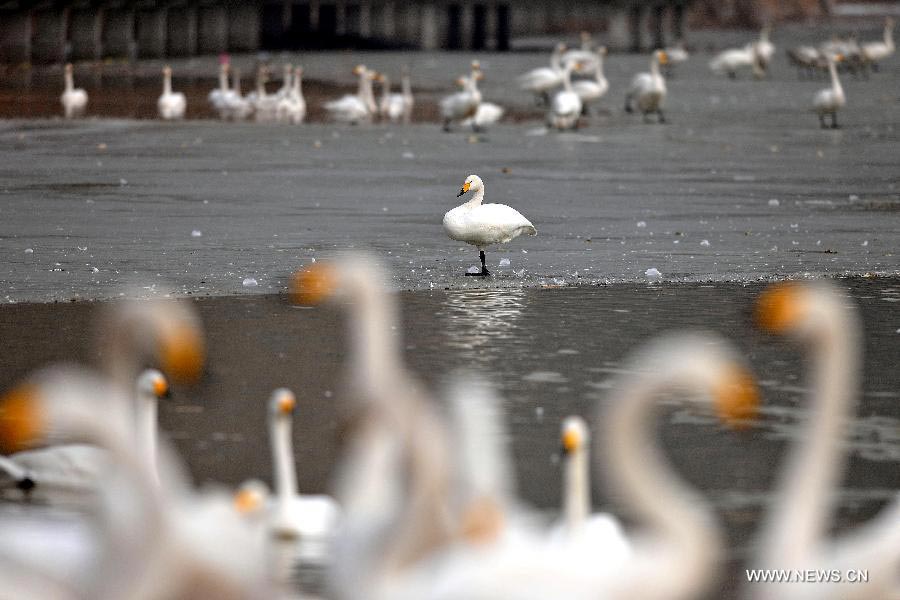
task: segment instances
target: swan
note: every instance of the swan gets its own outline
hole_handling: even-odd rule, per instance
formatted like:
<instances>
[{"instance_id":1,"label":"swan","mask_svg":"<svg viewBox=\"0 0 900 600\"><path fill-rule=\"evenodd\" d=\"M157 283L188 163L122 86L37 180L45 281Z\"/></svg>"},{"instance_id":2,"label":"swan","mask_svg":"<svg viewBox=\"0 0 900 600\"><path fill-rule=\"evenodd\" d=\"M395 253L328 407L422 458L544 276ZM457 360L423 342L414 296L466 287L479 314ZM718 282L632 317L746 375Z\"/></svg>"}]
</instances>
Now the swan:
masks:
<instances>
[{"instance_id":1,"label":"swan","mask_svg":"<svg viewBox=\"0 0 900 600\"><path fill-rule=\"evenodd\" d=\"M409 124L412 119L412 114L414 106L414 96L412 90L410 76L408 68L404 67L402 71L401 80L401 92L403 99L404 106L403 121L405 124Z\"/></svg>"},{"instance_id":2,"label":"swan","mask_svg":"<svg viewBox=\"0 0 900 600\"><path fill-rule=\"evenodd\" d=\"M813 46L807 45L802 45L793 48L789 48L786 52L790 61L798 70L798 76L805 74L810 75L820 68L825 59L818 49Z\"/></svg>"},{"instance_id":3,"label":"swan","mask_svg":"<svg viewBox=\"0 0 900 600\"><path fill-rule=\"evenodd\" d=\"M844 93L837 73L835 61L843 60L840 54L834 57L830 55L826 55L831 84L829 88L824 89L817 92L813 99L813 108L818 113L821 127L826 129L825 115L831 115L831 128L838 128L837 117L837 111L845 106L846 101Z\"/></svg>"},{"instance_id":4,"label":"swan","mask_svg":"<svg viewBox=\"0 0 900 600\"><path fill-rule=\"evenodd\" d=\"M767 70L776 49L770 40L771 26L767 24L761 28L758 41L753 42L753 49L758 66L763 71Z\"/></svg>"},{"instance_id":5,"label":"swan","mask_svg":"<svg viewBox=\"0 0 900 600\"><path fill-rule=\"evenodd\" d=\"M385 74L380 73L376 75L376 80L382 85L382 97L379 103L378 112L382 120L388 120L393 123L399 122L407 112L406 99L402 93L391 94L390 89L390 78Z\"/></svg>"},{"instance_id":6,"label":"swan","mask_svg":"<svg viewBox=\"0 0 900 600\"><path fill-rule=\"evenodd\" d=\"M477 86L477 82L482 76L477 62L472 63L472 74L468 77L464 76L457 79L456 83L463 87L462 91L452 94L441 99L439 105L442 118L444 131L450 131L451 122L461 122L474 117L482 100L482 96Z\"/></svg>"},{"instance_id":7,"label":"swan","mask_svg":"<svg viewBox=\"0 0 900 600\"><path fill-rule=\"evenodd\" d=\"M590 435L586 420L577 416L570 416L563 421L561 435L563 459L563 519L551 533L551 541L558 546L572 545L573 551L603 557L604 562L622 564L631 557L631 545L625 536L620 523L613 515L606 513L591 513L590 452Z\"/></svg>"},{"instance_id":8,"label":"swan","mask_svg":"<svg viewBox=\"0 0 900 600\"><path fill-rule=\"evenodd\" d=\"M582 64L584 71L593 71L596 67L598 57L596 52L593 48L593 42L591 34L586 31L582 31L580 35L581 43L580 49L575 49L569 50L563 53L561 59L561 65L570 62L578 62Z\"/></svg>"},{"instance_id":9,"label":"swan","mask_svg":"<svg viewBox=\"0 0 900 600\"><path fill-rule=\"evenodd\" d=\"M501 120L505 112L503 107L491 102L480 102L474 115L464 120L460 124L464 127L471 127L477 131L485 129L495 124Z\"/></svg>"},{"instance_id":10,"label":"swan","mask_svg":"<svg viewBox=\"0 0 900 600\"><path fill-rule=\"evenodd\" d=\"M73 65L70 63L65 65L64 72L65 89L60 98L64 110L65 118L71 118L81 115L85 111L88 100L87 92L81 88L74 88L73 73Z\"/></svg>"},{"instance_id":11,"label":"swan","mask_svg":"<svg viewBox=\"0 0 900 600\"><path fill-rule=\"evenodd\" d=\"M241 121L247 119L253 112L253 106L251 102L242 95L240 83L241 79L241 73L239 68L235 67L232 71L233 86L226 97L220 110L220 118Z\"/></svg>"},{"instance_id":12,"label":"swan","mask_svg":"<svg viewBox=\"0 0 900 600\"><path fill-rule=\"evenodd\" d=\"M256 123L271 122L275 120L278 101L277 96L268 94L265 85L268 80L269 71L264 65L258 70L257 77L256 92L251 101L254 108L254 115Z\"/></svg>"},{"instance_id":13,"label":"swan","mask_svg":"<svg viewBox=\"0 0 900 600\"><path fill-rule=\"evenodd\" d=\"M563 84L562 57L566 49L565 44L560 43L555 48L551 56L551 66L538 68L517 77L517 85L523 90L533 92L537 103L549 104L549 92Z\"/></svg>"},{"instance_id":14,"label":"swan","mask_svg":"<svg viewBox=\"0 0 900 600\"><path fill-rule=\"evenodd\" d=\"M304 121L306 114L306 103L302 91L302 75L303 71L302 67L295 67L290 93L280 99L277 104L276 111L276 120L283 123L300 124Z\"/></svg>"},{"instance_id":15,"label":"swan","mask_svg":"<svg viewBox=\"0 0 900 600\"><path fill-rule=\"evenodd\" d=\"M869 523L834 541L825 541L833 508L830 495L847 466L846 452L841 442L848 423L855 413L859 395L859 376L862 371L862 329L857 309L848 305L843 292L827 282L787 283L770 286L757 300L755 311L757 325L764 331L790 337L803 344L811 357L810 415L779 476L778 495L762 526L754 567L785 569L836 569L843 573L850 569L868 569L869 582L843 582L772 584L753 584L751 596L755 598L802 599L894 598L900 588L897 569L900 564L900 496Z\"/></svg>"},{"instance_id":16,"label":"swan","mask_svg":"<svg viewBox=\"0 0 900 600\"><path fill-rule=\"evenodd\" d=\"M563 72L563 89L559 91L553 96L547 116L548 125L559 130L577 128L578 120L582 113L583 107L582 101L573 88L571 81L571 73L573 69L579 68L580 63L566 63Z\"/></svg>"},{"instance_id":17,"label":"swan","mask_svg":"<svg viewBox=\"0 0 900 600\"><path fill-rule=\"evenodd\" d=\"M202 597L266 597L268 584L264 553L256 544L255 532L235 510L230 495L211 492L196 494L188 486L174 457L167 451L160 454L166 473L171 475L164 490L154 485L148 464L137 455L127 423L105 412L105 407L122 402L104 380L82 371L56 369L39 373L0 402L0 445L13 448L58 442L90 443L105 450L111 461L111 469L104 475L104 485L97 488L101 499L95 511L100 534L91 567L78 573L75 581L68 582L77 590L77 596L106 599L121 598ZM37 572L48 572L44 562L28 567ZM81 546L81 552L92 550Z\"/></svg>"},{"instance_id":18,"label":"swan","mask_svg":"<svg viewBox=\"0 0 900 600\"><path fill-rule=\"evenodd\" d=\"M633 78L625 99L625 110L630 113L636 108L641 111L646 119L647 115L656 112L660 123L665 122L662 110L667 93L665 80L660 71L660 66L668 63L668 55L663 50L656 50L651 56L649 73L639 73Z\"/></svg>"},{"instance_id":19,"label":"swan","mask_svg":"<svg viewBox=\"0 0 900 600\"><path fill-rule=\"evenodd\" d=\"M615 387L616 391L598 415L597 423L602 432L596 450L605 463L607 479L612 489L636 519L639 533L632 536L633 557L618 569L608 598L689 599L701 597L715 581L724 553L723 535L714 512L696 491L672 473L664 462L656 441L657 435L650 418L658 396L671 392L688 393L696 401L714 405L719 419L738 429L755 416L759 398L753 379L739 364L735 353L718 337L705 334L670 334L651 343L628 361L623 378Z\"/></svg>"},{"instance_id":20,"label":"swan","mask_svg":"<svg viewBox=\"0 0 900 600\"><path fill-rule=\"evenodd\" d=\"M332 562L329 577L336 598L377 598L386 582L436 548L442 547L455 536L448 514L449 476L452 455L443 422L411 373L404 367L396 332L398 322L396 301L380 287L387 277L378 264L364 257L348 257L334 263L319 262L296 274L291 285L293 302L309 306L337 298L347 302L350 310L349 365L350 395L356 399L351 417L355 426L340 459L335 484L336 496L344 512L335 542L334 555L341 558Z\"/></svg>"},{"instance_id":21,"label":"swan","mask_svg":"<svg viewBox=\"0 0 900 600\"><path fill-rule=\"evenodd\" d=\"M872 65L873 69L877 70L879 61L885 60L893 54L895 50L893 35L894 21L891 17L887 17L885 21L883 37L883 41L868 42L861 45L861 52L863 59Z\"/></svg>"},{"instance_id":22,"label":"swan","mask_svg":"<svg viewBox=\"0 0 900 600\"><path fill-rule=\"evenodd\" d=\"M609 88L609 84L603 72L603 58L607 53L606 46L601 46L596 52L594 71L594 79L584 79L572 83L572 89L579 98L585 107L590 103L598 100L606 94Z\"/></svg>"},{"instance_id":23,"label":"swan","mask_svg":"<svg viewBox=\"0 0 900 600\"><path fill-rule=\"evenodd\" d=\"M673 65L684 63L689 59L689 53L683 40L679 39L674 45L664 49L668 57L668 64Z\"/></svg>"},{"instance_id":24,"label":"swan","mask_svg":"<svg viewBox=\"0 0 900 600\"><path fill-rule=\"evenodd\" d=\"M278 89L274 95L279 100L286 98L290 95L292 88L292 80L293 66L289 63L283 64L283 75L282 86Z\"/></svg>"},{"instance_id":25,"label":"swan","mask_svg":"<svg viewBox=\"0 0 900 600\"><path fill-rule=\"evenodd\" d=\"M352 72L358 77L358 87L356 95L348 94L339 99L325 103L324 107L335 121L356 124L369 121L372 115L368 101L368 96L371 89L370 71L363 65L357 65Z\"/></svg>"},{"instance_id":26,"label":"swan","mask_svg":"<svg viewBox=\"0 0 900 600\"><path fill-rule=\"evenodd\" d=\"M466 275L485 276L491 275L486 266L484 248L495 244L506 243L524 233L536 235L536 230L530 221L513 208L503 204L482 204L485 192L484 183L480 177L474 174L467 177L457 196L457 198L471 191L473 194L470 200L446 213L443 219L443 227L451 239L474 245L478 248L482 268L480 273L466 273Z\"/></svg>"},{"instance_id":27,"label":"swan","mask_svg":"<svg viewBox=\"0 0 900 600\"><path fill-rule=\"evenodd\" d=\"M0 489L13 486L24 493L25 498L49 502L76 502L100 481L108 462L104 451L96 447L83 444L68 444L21 451L8 456L0 456ZM138 377L133 401L135 406L135 440L139 455L145 459L152 473L157 477L156 453L157 427L157 404L159 399L169 397L168 380L156 369L147 369Z\"/></svg>"},{"instance_id":28,"label":"swan","mask_svg":"<svg viewBox=\"0 0 900 600\"><path fill-rule=\"evenodd\" d=\"M275 495L271 513L271 531L277 538L299 540L302 559L320 562L328 560L331 540L340 517L340 508L332 497L325 495L298 494L291 435L291 421L296 402L295 394L284 388L279 388L272 393L269 403L269 433L274 467Z\"/></svg>"},{"instance_id":29,"label":"swan","mask_svg":"<svg viewBox=\"0 0 900 600\"><path fill-rule=\"evenodd\" d=\"M745 68L751 68L754 72L758 74L759 70L757 54L754 49L754 45L752 43L742 48L734 48L725 50L716 55L709 63L710 70L717 74L727 74L729 78L734 79L738 70Z\"/></svg>"},{"instance_id":30,"label":"swan","mask_svg":"<svg viewBox=\"0 0 900 600\"><path fill-rule=\"evenodd\" d=\"M163 91L157 102L158 113L161 119L168 120L183 119L186 111L186 96L181 92L172 92L172 86L171 82L172 74L172 70L170 66L166 65L163 69Z\"/></svg>"},{"instance_id":31,"label":"swan","mask_svg":"<svg viewBox=\"0 0 900 600\"><path fill-rule=\"evenodd\" d=\"M212 108L221 114L226 105L228 99L232 99L232 92L229 88L228 81L228 74L230 69L230 65L227 61L220 62L218 79L219 85L208 93L208 101Z\"/></svg>"}]
</instances>

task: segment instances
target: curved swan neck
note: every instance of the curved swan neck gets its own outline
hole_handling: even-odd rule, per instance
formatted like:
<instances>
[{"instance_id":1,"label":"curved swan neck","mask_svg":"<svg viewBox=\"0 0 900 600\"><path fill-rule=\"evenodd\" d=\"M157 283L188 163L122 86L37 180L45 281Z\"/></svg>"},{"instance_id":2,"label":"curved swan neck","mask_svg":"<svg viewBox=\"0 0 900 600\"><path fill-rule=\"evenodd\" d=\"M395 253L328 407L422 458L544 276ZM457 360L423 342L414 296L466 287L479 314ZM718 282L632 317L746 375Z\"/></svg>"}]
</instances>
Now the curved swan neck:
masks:
<instances>
[{"instance_id":1,"label":"curved swan neck","mask_svg":"<svg viewBox=\"0 0 900 600\"><path fill-rule=\"evenodd\" d=\"M835 62L833 60L829 62L829 70L831 79L832 89L838 96L843 96L843 90L838 76Z\"/></svg>"},{"instance_id":2,"label":"curved swan neck","mask_svg":"<svg viewBox=\"0 0 900 600\"><path fill-rule=\"evenodd\" d=\"M465 203L467 206L474 207L482 204L484 198L485 192L485 187L483 183L481 188L473 192L473 196L469 201Z\"/></svg>"},{"instance_id":3,"label":"curved swan neck","mask_svg":"<svg viewBox=\"0 0 900 600\"><path fill-rule=\"evenodd\" d=\"M660 68L657 56L654 54L651 58L650 67L651 73L655 78L659 78L661 75Z\"/></svg>"},{"instance_id":4,"label":"curved swan neck","mask_svg":"<svg viewBox=\"0 0 900 600\"><path fill-rule=\"evenodd\" d=\"M388 393L400 373L400 351L392 330L396 327L397 319L394 303L377 289L376 284L360 284L354 294L353 323L351 334L352 355L356 358L351 362L355 367L354 379L361 389L375 389L379 394Z\"/></svg>"},{"instance_id":5,"label":"curved swan neck","mask_svg":"<svg viewBox=\"0 0 900 600\"><path fill-rule=\"evenodd\" d=\"M154 483L159 484L157 460L158 412L158 401L153 395L138 390L135 416L138 447L138 452L147 464L149 473L154 478Z\"/></svg>"},{"instance_id":6,"label":"curved swan neck","mask_svg":"<svg viewBox=\"0 0 900 600\"><path fill-rule=\"evenodd\" d=\"M566 526L570 532L576 531L583 526L591 511L590 498L590 487L589 464L587 452L582 448L578 448L566 461L564 472L564 517Z\"/></svg>"},{"instance_id":7,"label":"curved swan neck","mask_svg":"<svg viewBox=\"0 0 900 600\"><path fill-rule=\"evenodd\" d=\"M292 424L289 416L281 414L273 415L270 425L270 442L273 455L274 473L274 485L278 503L283 509L297 494L297 483L294 459L292 449Z\"/></svg>"},{"instance_id":8,"label":"curved swan neck","mask_svg":"<svg viewBox=\"0 0 900 600\"><path fill-rule=\"evenodd\" d=\"M812 403L800 443L792 452L781 477L779 510L766 529L762 555L780 561L777 568L791 568L795 566L813 566L804 563L817 551L816 545L825 533L830 507L827 494L833 488L846 460L840 443L846 424L856 405L857 376L860 360L860 344L857 333L857 325L850 316L834 313L822 327L821 336L812 341L810 398Z\"/></svg>"},{"instance_id":9,"label":"curved swan neck","mask_svg":"<svg viewBox=\"0 0 900 600\"><path fill-rule=\"evenodd\" d=\"M296 73L294 77L293 84L293 90L295 94L302 95L302 73Z\"/></svg>"}]
</instances>

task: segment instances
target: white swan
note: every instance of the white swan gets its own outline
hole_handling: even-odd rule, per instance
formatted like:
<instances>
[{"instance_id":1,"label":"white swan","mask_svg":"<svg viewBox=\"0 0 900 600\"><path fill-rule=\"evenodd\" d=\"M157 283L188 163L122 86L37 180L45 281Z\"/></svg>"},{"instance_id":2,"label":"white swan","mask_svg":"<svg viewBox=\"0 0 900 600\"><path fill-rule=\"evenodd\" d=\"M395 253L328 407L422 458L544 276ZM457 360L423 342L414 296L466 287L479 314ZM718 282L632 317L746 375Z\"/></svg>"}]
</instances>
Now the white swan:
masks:
<instances>
[{"instance_id":1,"label":"white swan","mask_svg":"<svg viewBox=\"0 0 900 600\"><path fill-rule=\"evenodd\" d=\"M276 111L276 119L278 122L294 124L302 124L306 115L306 102L302 92L302 79L303 67L295 67L293 76L291 89L288 94L280 99L277 104Z\"/></svg>"},{"instance_id":2,"label":"white swan","mask_svg":"<svg viewBox=\"0 0 900 600\"><path fill-rule=\"evenodd\" d=\"M64 70L64 79L65 87L60 99L64 110L65 118L71 118L81 115L85 111L88 100L87 92L83 89L74 87L73 74L73 68L72 64L66 64Z\"/></svg>"},{"instance_id":3,"label":"white swan","mask_svg":"<svg viewBox=\"0 0 900 600\"><path fill-rule=\"evenodd\" d=\"M390 79L388 75L380 73L376 75L376 80L382 85L382 96L379 103L378 112L381 119L396 123L400 121L407 114L406 99L402 93L390 93Z\"/></svg>"},{"instance_id":4,"label":"white swan","mask_svg":"<svg viewBox=\"0 0 900 600\"><path fill-rule=\"evenodd\" d=\"M684 63L689 59L689 53L683 40L678 40L674 45L666 47L665 51L668 57L668 64L673 65Z\"/></svg>"},{"instance_id":5,"label":"white swan","mask_svg":"<svg viewBox=\"0 0 900 600\"><path fill-rule=\"evenodd\" d=\"M551 56L551 66L538 68L521 75L516 79L521 90L533 92L537 101L549 104L549 92L561 85L563 80L562 63L562 56L566 49L565 44L560 43L555 48Z\"/></svg>"},{"instance_id":6,"label":"white swan","mask_svg":"<svg viewBox=\"0 0 900 600\"><path fill-rule=\"evenodd\" d=\"M222 119L222 111L225 107L228 99L232 98L232 92L229 88L228 81L228 75L230 68L230 64L224 61L220 63L218 78L218 87L210 91L207 97L209 103L215 111L219 112Z\"/></svg>"},{"instance_id":7,"label":"white swan","mask_svg":"<svg viewBox=\"0 0 900 600\"><path fill-rule=\"evenodd\" d=\"M254 115L255 121L259 123L272 122L276 119L276 112L278 103L278 99L276 95L268 94L265 86L268 80L269 74L268 68L263 66L259 68L257 75L256 92L251 101L254 108Z\"/></svg>"},{"instance_id":8,"label":"white swan","mask_svg":"<svg viewBox=\"0 0 900 600\"><path fill-rule=\"evenodd\" d=\"M181 92L172 92L172 70L170 66L166 65L163 69L163 91L157 102L158 113L161 119L168 120L183 119L186 111L186 96Z\"/></svg>"},{"instance_id":9,"label":"white swan","mask_svg":"<svg viewBox=\"0 0 900 600\"><path fill-rule=\"evenodd\" d=\"M352 72L358 77L358 88L356 94L347 94L339 99L325 103L324 107L332 119L345 123L358 124L371 120L373 112L370 112L369 97L371 90L371 72L363 65L357 65Z\"/></svg>"},{"instance_id":10,"label":"white swan","mask_svg":"<svg viewBox=\"0 0 900 600\"><path fill-rule=\"evenodd\" d=\"M738 48L726 49L715 56L709 63L710 70L717 74L727 74L729 78L734 79L738 71L744 68L749 68L758 74L758 59L752 43L742 48Z\"/></svg>"},{"instance_id":11,"label":"white swan","mask_svg":"<svg viewBox=\"0 0 900 600\"><path fill-rule=\"evenodd\" d=\"M505 112L504 108L492 102L480 102L474 116L462 121L460 125L464 127L471 127L476 131L485 129L495 124L501 120Z\"/></svg>"},{"instance_id":12,"label":"white swan","mask_svg":"<svg viewBox=\"0 0 900 600\"><path fill-rule=\"evenodd\" d=\"M625 99L625 110L630 113L636 109L642 112L645 118L651 113L656 113L660 123L665 122L662 110L667 94L666 82L660 71L660 65L667 64L668 56L663 50L656 50L651 56L649 73L639 73L633 78Z\"/></svg>"},{"instance_id":13,"label":"white swan","mask_svg":"<svg viewBox=\"0 0 900 600\"><path fill-rule=\"evenodd\" d=\"M443 226L448 235L452 239L474 245L478 248L482 268L480 273L465 273L469 275L487 276L491 273L486 269L484 247L508 242L522 234L536 235L536 230L530 221L513 208L503 204L482 204L485 192L484 184L481 178L476 175L468 175L457 197L470 192L474 192L470 200L446 213L443 219Z\"/></svg>"},{"instance_id":14,"label":"white swan","mask_svg":"<svg viewBox=\"0 0 900 600\"><path fill-rule=\"evenodd\" d=\"M241 72L239 68L235 67L232 71L233 86L223 100L222 107L219 111L220 117L227 120L242 121L248 118L253 112L253 104L241 94Z\"/></svg>"},{"instance_id":15,"label":"white swan","mask_svg":"<svg viewBox=\"0 0 900 600\"><path fill-rule=\"evenodd\" d=\"M740 367L735 355L720 338L708 335L671 334L654 342L631 359L625 367L626 376L619 382L597 421L601 431L598 454L605 462L609 485L622 504L637 520L638 532L633 537L633 558L617 570L610 597L673 600L703 597L715 581L725 553L721 528L711 507L664 463L650 416L659 396L676 392L702 403L713 405L720 419L738 428L755 414L759 398L752 378Z\"/></svg>"},{"instance_id":16,"label":"white swan","mask_svg":"<svg viewBox=\"0 0 900 600\"><path fill-rule=\"evenodd\" d=\"M891 17L887 17L885 21L883 37L883 41L868 42L861 45L862 58L872 64L873 68L877 70L879 61L885 60L893 54L895 50L895 46L893 37L894 21Z\"/></svg>"},{"instance_id":17,"label":"white swan","mask_svg":"<svg viewBox=\"0 0 900 600\"><path fill-rule=\"evenodd\" d=\"M561 65L570 62L578 62L582 64L582 69L587 72L592 71L596 68L597 54L593 47L593 41L590 33L586 31L582 31L580 35L581 43L580 49L574 49L564 52L561 58Z\"/></svg>"},{"instance_id":18,"label":"white swan","mask_svg":"<svg viewBox=\"0 0 900 600\"><path fill-rule=\"evenodd\" d=\"M442 98L439 104L444 131L450 131L450 125L454 122L462 122L475 116L482 99L482 95L477 86L477 82L482 76L477 61L472 62L472 73L469 77L463 76L457 79L456 83L464 88L463 90Z\"/></svg>"},{"instance_id":19,"label":"white swan","mask_svg":"<svg viewBox=\"0 0 900 600\"><path fill-rule=\"evenodd\" d=\"M415 101L412 89L409 71L407 67L404 67L402 71L401 80L401 94L403 98L404 111L403 116L403 122L408 125L412 120L412 115Z\"/></svg>"},{"instance_id":20,"label":"white swan","mask_svg":"<svg viewBox=\"0 0 900 600\"><path fill-rule=\"evenodd\" d=\"M830 55L826 55L831 84L829 88L824 89L817 92L813 99L813 107L816 113L818 113L821 127L826 129L825 115L831 115L831 128L838 128L837 112L845 106L846 100L837 72L835 61L843 60L840 54L834 57Z\"/></svg>"},{"instance_id":21,"label":"white swan","mask_svg":"<svg viewBox=\"0 0 900 600\"><path fill-rule=\"evenodd\" d=\"M597 101L606 94L609 88L609 83L605 76L603 69L604 57L607 53L606 46L601 46L596 52L594 67L594 79L583 79L572 83L572 88L585 107L590 103Z\"/></svg>"},{"instance_id":22,"label":"white swan","mask_svg":"<svg viewBox=\"0 0 900 600\"><path fill-rule=\"evenodd\" d=\"M298 549L302 560L324 562L330 559L330 544L340 517L340 507L332 497L320 494L298 494L292 441L291 437L293 412L296 404L296 398L290 390L279 388L272 393L269 403L269 432L274 471L274 494L270 525L273 535L279 538L299 541Z\"/></svg>"},{"instance_id":23,"label":"white swan","mask_svg":"<svg viewBox=\"0 0 900 600\"><path fill-rule=\"evenodd\" d=\"M570 551L601 557L604 562L622 564L631 557L631 545L625 536L618 519L609 513L591 513L590 434L586 421L579 416L570 416L563 421L561 435L563 458L563 520L551 532L551 540L556 546L569 547Z\"/></svg>"},{"instance_id":24,"label":"white swan","mask_svg":"<svg viewBox=\"0 0 900 600\"><path fill-rule=\"evenodd\" d=\"M293 66L289 63L285 63L283 67L282 86L278 89L274 95L279 100L280 100L288 97L292 89L292 80Z\"/></svg>"},{"instance_id":25,"label":"white swan","mask_svg":"<svg viewBox=\"0 0 900 600\"><path fill-rule=\"evenodd\" d=\"M571 81L572 70L579 68L580 63L566 63L563 72L563 89L559 90L552 98L547 116L547 125L560 130L577 128L578 120L582 113L583 105L580 98L573 88Z\"/></svg>"},{"instance_id":26,"label":"white swan","mask_svg":"<svg viewBox=\"0 0 900 600\"><path fill-rule=\"evenodd\" d=\"M791 336L803 344L811 356L810 415L779 477L778 493L762 527L754 568L837 570L844 575L851 569L867 569L868 582L841 582L754 584L750 590L753 598L806 599L889 598L900 592L900 496L870 522L833 541L825 541L833 508L830 495L846 467L847 457L841 440L858 404L862 356L861 324L856 310L847 304L842 291L824 282L778 284L763 292L756 304L756 320L761 328L771 333Z\"/></svg>"},{"instance_id":27,"label":"white swan","mask_svg":"<svg viewBox=\"0 0 900 600\"><path fill-rule=\"evenodd\" d=\"M760 32L759 39L753 42L753 50L755 54L756 61L759 67L763 71L767 70L776 49L770 40L771 25L766 25L761 28Z\"/></svg>"}]
</instances>

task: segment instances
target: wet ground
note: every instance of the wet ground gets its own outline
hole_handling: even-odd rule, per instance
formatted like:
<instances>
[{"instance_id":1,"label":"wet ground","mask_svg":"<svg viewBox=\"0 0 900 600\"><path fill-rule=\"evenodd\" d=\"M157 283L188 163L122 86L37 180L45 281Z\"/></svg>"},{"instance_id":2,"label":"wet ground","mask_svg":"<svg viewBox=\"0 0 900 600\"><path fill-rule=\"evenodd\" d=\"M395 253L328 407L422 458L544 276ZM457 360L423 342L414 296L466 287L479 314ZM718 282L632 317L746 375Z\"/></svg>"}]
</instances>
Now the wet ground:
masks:
<instances>
[{"instance_id":1,"label":"wet ground","mask_svg":"<svg viewBox=\"0 0 900 600\"><path fill-rule=\"evenodd\" d=\"M752 552L754 532L769 500L778 465L790 444L798 442L801 423L808 411L806 373L799 346L754 331L749 316L762 284L621 284L597 288L433 291L401 294L406 360L434 391L454 369L476 369L496 383L504 399L520 495L530 504L553 513L559 505L559 424L564 415L579 414L591 418L615 385L630 352L665 331L700 328L721 333L735 344L760 382L765 401L760 421L746 432L735 433L719 425L712 416L676 403L664 407L659 430L665 450L674 465L714 505L727 531L729 570L723 585L730 590L739 584L739 568ZM325 490L339 443L337 416L343 403L344 312L338 307L297 308L278 294L195 299L209 336L209 370L201 386L178 390L160 410L161 428L172 438L198 481L235 485L252 476L268 478L271 467L265 427L267 395L273 387L287 385L299 394L294 437L301 491ZM843 531L870 517L900 490L900 375L895 367L900 348L900 279L855 279L838 281L859 306L865 328L865 368L860 408L846 439L851 462L836 496L836 530ZM97 303L19 304L0 308L0 336L7 350L0 371L0 381L12 382L40 364L60 359L103 360L102 352L90 346L90 320ZM594 485L595 507L616 509L602 481Z\"/></svg>"}]
</instances>

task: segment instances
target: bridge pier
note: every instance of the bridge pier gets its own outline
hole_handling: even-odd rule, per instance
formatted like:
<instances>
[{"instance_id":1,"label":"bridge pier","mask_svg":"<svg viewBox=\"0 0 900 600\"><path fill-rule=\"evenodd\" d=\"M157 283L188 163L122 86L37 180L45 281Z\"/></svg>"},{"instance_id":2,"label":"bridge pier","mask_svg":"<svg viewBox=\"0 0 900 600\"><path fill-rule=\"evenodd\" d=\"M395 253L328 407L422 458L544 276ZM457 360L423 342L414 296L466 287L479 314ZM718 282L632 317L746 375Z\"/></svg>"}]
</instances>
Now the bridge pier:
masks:
<instances>
[{"instance_id":1,"label":"bridge pier","mask_svg":"<svg viewBox=\"0 0 900 600\"><path fill-rule=\"evenodd\" d=\"M209 6L199 8L198 19L198 36L197 45L201 53L221 53L227 51L228 45L228 21L226 7L216 6Z\"/></svg>"},{"instance_id":2,"label":"bridge pier","mask_svg":"<svg viewBox=\"0 0 900 600\"><path fill-rule=\"evenodd\" d=\"M259 49L260 27L260 7L252 4L240 3L229 8L228 15L228 48L232 51L254 51Z\"/></svg>"},{"instance_id":3,"label":"bridge pier","mask_svg":"<svg viewBox=\"0 0 900 600\"><path fill-rule=\"evenodd\" d=\"M135 12L129 9L105 9L103 13L103 24L101 28L101 36L102 56L109 57L136 58L136 42L134 38L135 20Z\"/></svg>"},{"instance_id":4,"label":"bridge pier","mask_svg":"<svg viewBox=\"0 0 900 600\"><path fill-rule=\"evenodd\" d=\"M139 58L161 58L165 56L167 41L167 13L166 8L158 9L140 10L136 16L136 41Z\"/></svg>"},{"instance_id":5,"label":"bridge pier","mask_svg":"<svg viewBox=\"0 0 900 600\"><path fill-rule=\"evenodd\" d=\"M0 16L0 61L12 64L29 62L31 58L32 21L29 13L21 12L1 11Z\"/></svg>"},{"instance_id":6,"label":"bridge pier","mask_svg":"<svg viewBox=\"0 0 900 600\"><path fill-rule=\"evenodd\" d=\"M166 27L167 31L166 42L166 56L178 57L192 56L197 53L197 6L189 5L184 7L173 7L169 9L166 18Z\"/></svg>"},{"instance_id":7,"label":"bridge pier","mask_svg":"<svg viewBox=\"0 0 900 600\"><path fill-rule=\"evenodd\" d=\"M102 55L102 40L101 35L103 19L103 10L78 9L71 11L69 15L70 47L69 59L74 60L99 60Z\"/></svg>"}]
</instances>

